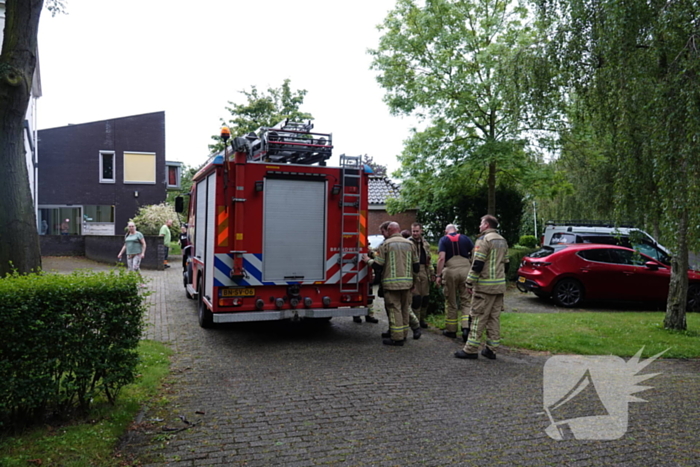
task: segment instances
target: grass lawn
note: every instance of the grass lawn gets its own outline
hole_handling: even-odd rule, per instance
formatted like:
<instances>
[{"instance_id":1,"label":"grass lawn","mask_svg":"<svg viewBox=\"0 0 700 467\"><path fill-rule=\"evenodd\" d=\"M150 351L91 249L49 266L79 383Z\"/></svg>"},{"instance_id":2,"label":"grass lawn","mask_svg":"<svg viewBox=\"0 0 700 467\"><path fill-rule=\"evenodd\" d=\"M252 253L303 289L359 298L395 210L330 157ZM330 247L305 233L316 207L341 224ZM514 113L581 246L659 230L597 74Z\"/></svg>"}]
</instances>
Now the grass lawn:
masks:
<instances>
[{"instance_id":1,"label":"grass lawn","mask_svg":"<svg viewBox=\"0 0 700 467\"><path fill-rule=\"evenodd\" d=\"M670 331L663 328L664 312L594 312L568 313L502 313L501 318L501 341L503 345L512 348L549 352L556 354L615 355L623 357L633 356L640 348L644 347L642 357L648 357L668 349L663 358L700 358L700 314L690 312L686 315L688 331ZM444 327L444 315L431 315L427 320L440 329Z\"/></svg>"},{"instance_id":2,"label":"grass lawn","mask_svg":"<svg viewBox=\"0 0 700 467\"><path fill-rule=\"evenodd\" d=\"M169 247L169 254L174 255L180 255L182 254L181 247L178 241L173 241L168 245Z\"/></svg>"},{"instance_id":3,"label":"grass lawn","mask_svg":"<svg viewBox=\"0 0 700 467\"><path fill-rule=\"evenodd\" d=\"M64 425L40 426L18 435L0 435L0 466L7 467L35 465L71 467L111 467L119 465L120 460L114 457L114 450L120 437L125 433L144 403L157 395L162 380L168 373L171 350L163 344L151 341L141 341L140 348L141 362L137 369L137 382L123 388L114 406L98 401L94 402L94 409L87 420L75 421Z\"/></svg>"}]
</instances>

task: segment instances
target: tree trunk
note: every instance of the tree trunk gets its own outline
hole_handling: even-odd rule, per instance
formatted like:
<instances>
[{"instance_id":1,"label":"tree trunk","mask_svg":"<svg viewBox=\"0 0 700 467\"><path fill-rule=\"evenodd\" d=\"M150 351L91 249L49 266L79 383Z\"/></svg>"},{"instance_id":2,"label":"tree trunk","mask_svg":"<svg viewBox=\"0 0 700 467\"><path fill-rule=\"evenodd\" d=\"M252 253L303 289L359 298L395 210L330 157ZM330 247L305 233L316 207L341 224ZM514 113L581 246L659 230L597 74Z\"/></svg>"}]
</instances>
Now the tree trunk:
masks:
<instances>
[{"instance_id":1,"label":"tree trunk","mask_svg":"<svg viewBox=\"0 0 700 467\"><path fill-rule=\"evenodd\" d=\"M37 57L37 37L39 20L44 0L7 0L5 24L2 48L0 55L0 166L0 207L0 277L13 270L25 273L41 268L41 260L36 218L28 177L23 131Z\"/></svg>"},{"instance_id":2,"label":"tree trunk","mask_svg":"<svg viewBox=\"0 0 700 467\"><path fill-rule=\"evenodd\" d=\"M489 163L488 184L488 199L487 214L495 216L496 214L496 163L494 162Z\"/></svg>"},{"instance_id":3,"label":"tree trunk","mask_svg":"<svg viewBox=\"0 0 700 467\"><path fill-rule=\"evenodd\" d=\"M685 209L680 213L679 220L679 228L677 234L678 242L676 251L672 259L672 267L668 298L664 326L667 329L682 330L687 330L686 313L688 282L687 272L688 268L688 244L687 240L688 230L688 213Z\"/></svg>"}]
</instances>

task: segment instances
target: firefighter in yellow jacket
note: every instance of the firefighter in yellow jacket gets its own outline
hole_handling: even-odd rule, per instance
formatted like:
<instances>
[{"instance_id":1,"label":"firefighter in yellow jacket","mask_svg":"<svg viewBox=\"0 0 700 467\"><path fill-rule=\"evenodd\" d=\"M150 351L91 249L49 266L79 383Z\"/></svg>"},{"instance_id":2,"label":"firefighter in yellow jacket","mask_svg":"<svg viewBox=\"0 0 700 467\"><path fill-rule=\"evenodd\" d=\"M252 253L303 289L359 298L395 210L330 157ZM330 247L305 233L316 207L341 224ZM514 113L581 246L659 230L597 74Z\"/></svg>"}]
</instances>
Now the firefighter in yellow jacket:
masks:
<instances>
[{"instance_id":1,"label":"firefighter in yellow jacket","mask_svg":"<svg viewBox=\"0 0 700 467\"><path fill-rule=\"evenodd\" d=\"M381 281L384 292L384 300L390 322L390 338L382 340L387 345L402 346L408 334L409 326L409 318L411 302L411 290L413 286L413 275L418 268L418 259L415 254L412 243L401 236L399 223L391 222L386 230L386 239L379 247L376 252L374 262L381 270Z\"/></svg>"},{"instance_id":2,"label":"firefighter in yellow jacket","mask_svg":"<svg viewBox=\"0 0 700 467\"><path fill-rule=\"evenodd\" d=\"M503 308L503 299L506 288L506 274L508 267L508 245L505 239L495 231L499 222L494 216L486 215L481 218L480 229L481 234L477 240L474 250L473 263L467 278L467 288L472 292L471 323L467 341L463 349L456 352L454 357L468 359L477 359L482 334L485 329L487 338L486 345L482 351L483 356L490 359L496 359L495 349L500 345L500 314Z\"/></svg>"}]
</instances>

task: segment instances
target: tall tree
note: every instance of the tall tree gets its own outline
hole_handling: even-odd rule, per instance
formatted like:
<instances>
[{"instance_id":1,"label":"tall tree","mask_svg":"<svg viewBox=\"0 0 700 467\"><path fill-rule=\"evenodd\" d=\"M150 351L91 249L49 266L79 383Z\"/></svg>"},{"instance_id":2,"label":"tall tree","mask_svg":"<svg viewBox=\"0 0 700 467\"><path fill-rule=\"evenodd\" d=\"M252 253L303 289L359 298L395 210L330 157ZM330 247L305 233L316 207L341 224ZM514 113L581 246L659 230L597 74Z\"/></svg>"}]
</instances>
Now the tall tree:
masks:
<instances>
[{"instance_id":1,"label":"tall tree","mask_svg":"<svg viewBox=\"0 0 700 467\"><path fill-rule=\"evenodd\" d=\"M232 136L241 136L255 131L261 127L271 127L286 119L299 122L313 119L312 114L299 110L308 91L304 90L292 91L289 79L285 79L280 88L268 88L267 92L260 92L256 86L251 86L250 91L243 90L239 92L247 99L246 103L240 104L230 101L226 110L230 112L231 116L229 120L222 119L222 124L229 126ZM212 138L215 142L209 146L212 151L218 151L224 148L219 136L215 134Z\"/></svg>"},{"instance_id":2,"label":"tall tree","mask_svg":"<svg viewBox=\"0 0 700 467\"><path fill-rule=\"evenodd\" d=\"M187 166L183 166L182 169L180 183L180 190L167 191L166 200L166 204L173 206L175 206L175 199L179 196L183 196L183 211L186 216L189 211L189 203L190 197L185 195L189 194L193 183L193 176L202 168L204 164L196 167Z\"/></svg>"},{"instance_id":3,"label":"tall tree","mask_svg":"<svg viewBox=\"0 0 700 467\"><path fill-rule=\"evenodd\" d=\"M6 0L5 23L0 60L0 163L3 168L0 173L0 276L15 269L22 274L41 268L41 257L35 212L29 182L24 143L24 126L37 59L37 39L39 22L44 0Z\"/></svg>"},{"instance_id":4,"label":"tall tree","mask_svg":"<svg viewBox=\"0 0 700 467\"><path fill-rule=\"evenodd\" d=\"M671 284L664 323L667 328L684 329L687 286L688 249L700 247L700 206L696 201L700 194L700 156L700 48L700 4L693 0L632 2L576 0L537 0L539 20L550 41L546 44L548 63L562 77L557 83L566 99L574 97L578 107L577 120L591 127L613 167L612 187L616 206L635 213L640 217L656 217L655 223L666 239L674 239Z\"/></svg>"},{"instance_id":5,"label":"tall tree","mask_svg":"<svg viewBox=\"0 0 700 467\"><path fill-rule=\"evenodd\" d=\"M527 9L514 0L397 0L396 6L379 27L383 33L377 48L368 52L373 56L372 68L379 72L378 81L386 91L385 101L394 114L414 114L428 123L425 130L413 132L400 159L402 165L399 172L405 179L414 178L416 186L424 186L439 190L448 198L431 192L418 194L421 199L449 199L449 192L475 191L479 185L488 185L488 212L495 215L497 178L514 172L524 170L531 155L524 137L526 130L511 107L512 75L508 68L513 51L528 44L533 38L525 22L529 13Z\"/></svg>"}]
</instances>

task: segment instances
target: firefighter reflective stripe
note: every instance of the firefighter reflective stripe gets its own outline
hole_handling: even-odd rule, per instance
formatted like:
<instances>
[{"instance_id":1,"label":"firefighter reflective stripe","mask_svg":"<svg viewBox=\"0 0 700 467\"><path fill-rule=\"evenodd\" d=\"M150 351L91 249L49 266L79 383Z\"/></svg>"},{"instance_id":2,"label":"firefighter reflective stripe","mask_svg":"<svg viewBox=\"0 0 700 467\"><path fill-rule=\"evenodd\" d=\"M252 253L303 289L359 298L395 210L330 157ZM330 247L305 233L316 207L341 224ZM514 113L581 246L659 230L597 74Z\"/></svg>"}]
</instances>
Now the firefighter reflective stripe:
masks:
<instances>
[{"instance_id":1,"label":"firefighter reflective stripe","mask_svg":"<svg viewBox=\"0 0 700 467\"><path fill-rule=\"evenodd\" d=\"M472 321L471 326L468 337L467 344L469 346L479 346L481 342L480 341L481 336L477 336L478 331L479 327L480 316L472 316Z\"/></svg>"},{"instance_id":2,"label":"firefighter reflective stripe","mask_svg":"<svg viewBox=\"0 0 700 467\"><path fill-rule=\"evenodd\" d=\"M285 285L294 283L307 284L316 284L318 281L269 281L263 282L262 278L263 262L263 254L243 254L243 265L246 275L244 278L235 282L230 277L230 272L233 266L233 258L232 254L225 253L215 254L214 269L214 285L219 286L236 286ZM343 264L342 271L338 261L339 254L335 253L325 263L326 277L324 284L338 284L341 279L341 270L343 282L355 281L355 276L359 274L359 280L361 281L367 276L368 266L364 265L359 272L352 270L353 264Z\"/></svg>"},{"instance_id":3,"label":"firefighter reflective stripe","mask_svg":"<svg viewBox=\"0 0 700 467\"><path fill-rule=\"evenodd\" d=\"M459 321L456 317L455 319L445 319L445 324L448 325L452 324L452 325L456 326Z\"/></svg>"},{"instance_id":4,"label":"firefighter reflective stripe","mask_svg":"<svg viewBox=\"0 0 700 467\"><path fill-rule=\"evenodd\" d=\"M486 259L486 255L482 252L476 251L474 255L474 259L477 260L485 261Z\"/></svg>"},{"instance_id":5,"label":"firefighter reflective stripe","mask_svg":"<svg viewBox=\"0 0 700 467\"><path fill-rule=\"evenodd\" d=\"M229 214L227 210L222 206L217 207L217 246L222 247L228 247L229 227Z\"/></svg>"},{"instance_id":6,"label":"firefighter reflective stripe","mask_svg":"<svg viewBox=\"0 0 700 467\"><path fill-rule=\"evenodd\" d=\"M494 285L501 285L506 283L506 281L505 277L502 278L490 279L476 278L478 279L478 283L483 286Z\"/></svg>"}]
</instances>

